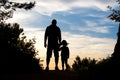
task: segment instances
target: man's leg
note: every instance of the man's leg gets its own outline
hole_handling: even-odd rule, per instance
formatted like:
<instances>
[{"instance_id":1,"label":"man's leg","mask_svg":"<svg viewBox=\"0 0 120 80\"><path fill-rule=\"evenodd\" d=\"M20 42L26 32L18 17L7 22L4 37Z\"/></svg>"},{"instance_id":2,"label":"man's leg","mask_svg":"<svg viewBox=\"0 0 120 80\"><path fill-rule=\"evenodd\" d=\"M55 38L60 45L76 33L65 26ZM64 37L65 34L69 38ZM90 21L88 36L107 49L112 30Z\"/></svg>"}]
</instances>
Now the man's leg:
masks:
<instances>
[{"instance_id":1,"label":"man's leg","mask_svg":"<svg viewBox=\"0 0 120 80\"><path fill-rule=\"evenodd\" d=\"M52 49L49 49L48 47L47 51L46 62L46 70L49 70L49 67L50 59L52 55Z\"/></svg>"},{"instance_id":2,"label":"man's leg","mask_svg":"<svg viewBox=\"0 0 120 80\"><path fill-rule=\"evenodd\" d=\"M62 68L63 71L64 69L64 58L61 56Z\"/></svg>"},{"instance_id":3,"label":"man's leg","mask_svg":"<svg viewBox=\"0 0 120 80\"><path fill-rule=\"evenodd\" d=\"M58 57L55 57L55 66L58 67Z\"/></svg>"},{"instance_id":4,"label":"man's leg","mask_svg":"<svg viewBox=\"0 0 120 80\"><path fill-rule=\"evenodd\" d=\"M50 58L47 57L46 60L46 70L50 70L49 69Z\"/></svg>"},{"instance_id":5,"label":"man's leg","mask_svg":"<svg viewBox=\"0 0 120 80\"><path fill-rule=\"evenodd\" d=\"M54 50L55 62L55 70L59 70L58 67L59 55L58 51L56 50L57 51Z\"/></svg>"}]
</instances>

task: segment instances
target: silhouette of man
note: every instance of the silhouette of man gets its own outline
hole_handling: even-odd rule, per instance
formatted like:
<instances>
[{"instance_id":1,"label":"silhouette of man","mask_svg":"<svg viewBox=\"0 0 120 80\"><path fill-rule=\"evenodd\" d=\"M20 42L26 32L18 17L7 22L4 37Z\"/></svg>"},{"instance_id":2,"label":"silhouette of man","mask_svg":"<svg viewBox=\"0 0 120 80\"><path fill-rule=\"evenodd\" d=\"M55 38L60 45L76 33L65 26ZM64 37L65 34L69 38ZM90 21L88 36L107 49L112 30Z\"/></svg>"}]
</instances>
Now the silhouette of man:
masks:
<instances>
[{"instance_id":1,"label":"silhouette of man","mask_svg":"<svg viewBox=\"0 0 120 80\"><path fill-rule=\"evenodd\" d=\"M59 51L59 45L61 42L61 32L60 28L56 25L57 23L56 19L53 19L52 22L52 24L47 27L45 31L44 40L44 47L46 48L47 46L47 50L46 63L46 70L50 70L49 69L50 58L52 57L52 50L54 52L55 62L55 70L58 70L58 62L59 54L58 49Z\"/></svg>"}]
</instances>

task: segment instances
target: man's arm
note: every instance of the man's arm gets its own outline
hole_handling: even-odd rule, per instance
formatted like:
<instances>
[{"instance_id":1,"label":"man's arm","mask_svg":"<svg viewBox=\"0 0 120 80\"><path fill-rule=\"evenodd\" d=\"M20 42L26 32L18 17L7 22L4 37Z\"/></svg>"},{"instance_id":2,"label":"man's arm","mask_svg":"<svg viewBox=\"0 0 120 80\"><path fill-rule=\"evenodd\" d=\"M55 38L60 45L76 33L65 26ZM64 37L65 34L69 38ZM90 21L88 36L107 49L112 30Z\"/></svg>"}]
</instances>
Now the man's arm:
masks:
<instances>
[{"instance_id":1,"label":"man's arm","mask_svg":"<svg viewBox=\"0 0 120 80\"><path fill-rule=\"evenodd\" d=\"M61 30L59 28L59 34L58 38L59 40L59 44L61 44Z\"/></svg>"},{"instance_id":2,"label":"man's arm","mask_svg":"<svg viewBox=\"0 0 120 80\"><path fill-rule=\"evenodd\" d=\"M47 43L46 45L47 37L47 29L45 30L44 41L44 46L46 49Z\"/></svg>"}]
</instances>

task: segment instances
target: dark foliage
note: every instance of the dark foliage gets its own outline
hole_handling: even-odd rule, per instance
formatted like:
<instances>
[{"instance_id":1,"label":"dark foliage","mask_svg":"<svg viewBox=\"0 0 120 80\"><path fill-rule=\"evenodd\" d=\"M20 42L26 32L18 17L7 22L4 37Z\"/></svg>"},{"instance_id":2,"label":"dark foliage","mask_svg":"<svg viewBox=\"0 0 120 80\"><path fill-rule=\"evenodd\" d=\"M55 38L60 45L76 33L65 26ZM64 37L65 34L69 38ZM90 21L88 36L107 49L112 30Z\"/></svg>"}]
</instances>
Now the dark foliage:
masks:
<instances>
[{"instance_id":1,"label":"dark foliage","mask_svg":"<svg viewBox=\"0 0 120 80\"><path fill-rule=\"evenodd\" d=\"M73 65L72 66L73 71L77 71L78 72L88 70L96 65L97 61L98 60L87 58L86 57L82 59L81 60L79 56L78 55L74 61Z\"/></svg>"},{"instance_id":2,"label":"dark foliage","mask_svg":"<svg viewBox=\"0 0 120 80\"><path fill-rule=\"evenodd\" d=\"M117 67L120 67L120 49L119 51L120 47L120 0L117 0L118 4L118 7L113 9L112 7L109 7L112 12L108 17L109 18L114 21L117 22L118 22L119 26L117 35L118 39L117 37L117 42L114 48L114 51L111 57L112 66L116 68L114 69L120 69Z\"/></svg>"},{"instance_id":3,"label":"dark foliage","mask_svg":"<svg viewBox=\"0 0 120 80\"><path fill-rule=\"evenodd\" d=\"M31 9L35 6L35 2L23 3L11 2L8 0L0 0L0 22L3 21L7 20L8 18L12 18L14 10L15 12L17 8L20 9L30 10Z\"/></svg>"},{"instance_id":4,"label":"dark foliage","mask_svg":"<svg viewBox=\"0 0 120 80\"><path fill-rule=\"evenodd\" d=\"M116 22L120 22L120 6L119 6L117 7L115 8L117 9L115 9L110 6L107 7L113 12L107 17ZM117 1L119 5L120 5L120 0L116 0L116 3Z\"/></svg>"},{"instance_id":5,"label":"dark foliage","mask_svg":"<svg viewBox=\"0 0 120 80\"><path fill-rule=\"evenodd\" d=\"M13 24L0 23L0 62L1 66L0 68L0 72L7 73L13 73L28 72L26 73L31 72L38 72L42 69L39 64L39 59L36 58L37 52L35 48L34 47L34 43L35 45L34 39L32 40L27 41L26 38L26 36L22 35L22 37L19 36L23 33L23 29L18 27L20 26L17 23Z\"/></svg>"}]
</instances>

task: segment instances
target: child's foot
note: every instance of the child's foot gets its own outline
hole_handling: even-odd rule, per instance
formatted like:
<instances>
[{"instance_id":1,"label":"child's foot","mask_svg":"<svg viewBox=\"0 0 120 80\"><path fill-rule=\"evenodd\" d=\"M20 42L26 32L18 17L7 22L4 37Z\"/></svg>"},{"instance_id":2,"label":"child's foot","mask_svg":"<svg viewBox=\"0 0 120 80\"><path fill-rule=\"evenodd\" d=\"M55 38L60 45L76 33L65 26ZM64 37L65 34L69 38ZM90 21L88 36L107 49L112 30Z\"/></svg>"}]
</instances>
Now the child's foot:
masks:
<instances>
[{"instance_id":1,"label":"child's foot","mask_svg":"<svg viewBox=\"0 0 120 80\"><path fill-rule=\"evenodd\" d=\"M55 67L55 70L59 70L59 68L57 67Z\"/></svg>"},{"instance_id":2,"label":"child's foot","mask_svg":"<svg viewBox=\"0 0 120 80\"><path fill-rule=\"evenodd\" d=\"M64 67L62 67L62 71L64 71Z\"/></svg>"}]
</instances>

